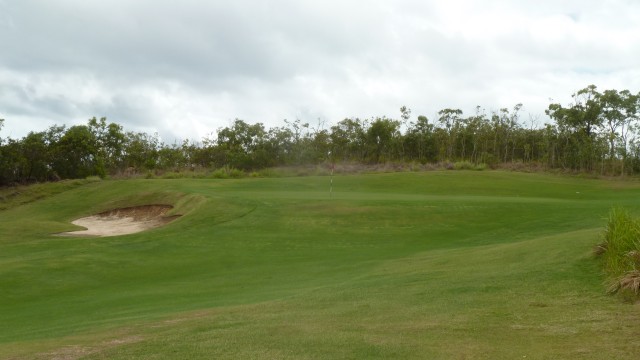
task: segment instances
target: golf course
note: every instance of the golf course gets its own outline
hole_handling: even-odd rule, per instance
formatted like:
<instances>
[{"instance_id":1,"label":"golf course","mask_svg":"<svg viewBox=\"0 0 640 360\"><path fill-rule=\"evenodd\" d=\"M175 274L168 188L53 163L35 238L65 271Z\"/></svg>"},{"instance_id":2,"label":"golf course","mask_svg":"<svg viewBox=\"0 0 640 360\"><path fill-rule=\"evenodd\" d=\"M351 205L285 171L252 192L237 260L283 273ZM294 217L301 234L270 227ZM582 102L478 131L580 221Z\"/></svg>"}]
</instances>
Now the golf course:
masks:
<instances>
[{"instance_id":1,"label":"golf course","mask_svg":"<svg viewBox=\"0 0 640 360\"><path fill-rule=\"evenodd\" d=\"M578 176L500 171L435 171L228 179L203 178L100 180L96 178L0 189L0 359L480 359L632 359L640 357L640 305L607 294L600 260L593 255L593 247L600 242L611 208L622 207L640 216L640 182L635 178L598 179ZM115 210L160 205L165 222L142 232L113 236L62 234L84 229L71 221L99 214L116 214Z\"/></svg>"}]
</instances>

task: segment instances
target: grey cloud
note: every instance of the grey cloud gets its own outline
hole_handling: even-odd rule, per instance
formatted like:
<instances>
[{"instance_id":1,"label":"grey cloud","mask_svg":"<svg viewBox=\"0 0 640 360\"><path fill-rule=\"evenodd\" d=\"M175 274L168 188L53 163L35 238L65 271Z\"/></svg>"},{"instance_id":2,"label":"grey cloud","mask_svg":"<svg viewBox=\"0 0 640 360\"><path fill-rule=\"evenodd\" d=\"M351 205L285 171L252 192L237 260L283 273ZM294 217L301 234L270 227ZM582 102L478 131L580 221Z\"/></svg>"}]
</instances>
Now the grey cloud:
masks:
<instances>
[{"instance_id":1,"label":"grey cloud","mask_svg":"<svg viewBox=\"0 0 640 360\"><path fill-rule=\"evenodd\" d=\"M531 3L496 0L483 2L402 0L390 2L276 0L196 1L164 1L138 0L90 1L0 0L0 92L0 114L7 119L7 127L17 126L12 119L46 119L81 122L92 116L106 116L132 130L156 129L169 139L171 131L185 137L198 138L238 117L273 124L298 117L313 123L318 116L332 122L348 116L396 115L400 105L408 105L417 114L433 115L441 107L460 107L470 112L477 103L488 108L510 107L516 101L557 96L555 91L569 92L595 81L607 81L633 89L640 81L628 76L640 52L638 5L627 1L544 1ZM617 46L615 38L609 42L581 40L569 31L564 39L549 38L530 27L548 17L561 17L575 25L627 36L627 46ZM496 26L495 32L480 36L490 26ZM31 126L26 120L20 126Z\"/></svg>"},{"instance_id":2,"label":"grey cloud","mask_svg":"<svg viewBox=\"0 0 640 360\"><path fill-rule=\"evenodd\" d=\"M30 85L23 87L10 84L0 84L0 92L3 97L2 104L2 108L5 112L19 116L64 116L71 117L75 115L73 101L59 96L53 96L49 95L41 96L38 95L34 86Z\"/></svg>"},{"instance_id":3,"label":"grey cloud","mask_svg":"<svg viewBox=\"0 0 640 360\"><path fill-rule=\"evenodd\" d=\"M253 77L269 80L290 76L298 72L327 65L323 57L355 51L366 41L367 32L354 14L337 14L336 21L326 16L315 17L313 10L294 2L274 2L274 7L244 2L224 3L135 1L115 1L106 3L86 2L13 2L8 11L16 28L0 36L0 40L8 47L7 55L1 62L6 66L27 71L57 71L71 69L91 69L96 72L121 74L124 79L167 78L190 79L195 83L204 82L209 84L232 76Z\"/></svg>"}]
</instances>

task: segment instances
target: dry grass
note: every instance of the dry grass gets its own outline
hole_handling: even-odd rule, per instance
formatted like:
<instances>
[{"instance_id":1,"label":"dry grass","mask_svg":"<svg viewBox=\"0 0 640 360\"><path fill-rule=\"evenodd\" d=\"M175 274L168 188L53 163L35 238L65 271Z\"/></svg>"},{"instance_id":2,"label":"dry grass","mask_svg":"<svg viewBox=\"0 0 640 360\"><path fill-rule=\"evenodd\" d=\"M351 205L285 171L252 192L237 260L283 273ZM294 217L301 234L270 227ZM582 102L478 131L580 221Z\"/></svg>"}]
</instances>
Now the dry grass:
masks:
<instances>
[{"instance_id":1,"label":"dry grass","mask_svg":"<svg viewBox=\"0 0 640 360\"><path fill-rule=\"evenodd\" d=\"M607 245L606 241L601 243L594 246L592 251L595 256L600 256L606 253L607 249Z\"/></svg>"},{"instance_id":2,"label":"dry grass","mask_svg":"<svg viewBox=\"0 0 640 360\"><path fill-rule=\"evenodd\" d=\"M608 289L608 293L617 293L623 291L631 291L633 294L638 295L640 294L640 270L632 270L623 275L612 282Z\"/></svg>"}]
</instances>

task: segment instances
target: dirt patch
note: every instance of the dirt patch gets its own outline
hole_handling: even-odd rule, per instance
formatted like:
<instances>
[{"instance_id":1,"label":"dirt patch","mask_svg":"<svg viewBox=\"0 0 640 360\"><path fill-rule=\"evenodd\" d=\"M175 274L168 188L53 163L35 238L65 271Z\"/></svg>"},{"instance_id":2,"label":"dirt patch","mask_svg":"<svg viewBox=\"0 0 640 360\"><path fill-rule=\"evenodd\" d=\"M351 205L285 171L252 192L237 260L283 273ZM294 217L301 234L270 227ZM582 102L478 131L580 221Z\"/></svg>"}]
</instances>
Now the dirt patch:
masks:
<instances>
[{"instance_id":1,"label":"dirt patch","mask_svg":"<svg viewBox=\"0 0 640 360\"><path fill-rule=\"evenodd\" d=\"M103 352L119 346L140 342L144 340L141 336L132 335L131 336L104 341L97 345L91 346L69 345L50 352L36 354L35 359L60 360L76 360L90 355L99 354Z\"/></svg>"},{"instance_id":2,"label":"dirt patch","mask_svg":"<svg viewBox=\"0 0 640 360\"><path fill-rule=\"evenodd\" d=\"M141 206L115 209L91 216L82 218L72 221L73 224L87 229L59 234L65 236L98 236L102 237L123 235L136 233L165 225L179 216L166 216L167 212L172 209L172 206L166 205L147 205Z\"/></svg>"}]
</instances>

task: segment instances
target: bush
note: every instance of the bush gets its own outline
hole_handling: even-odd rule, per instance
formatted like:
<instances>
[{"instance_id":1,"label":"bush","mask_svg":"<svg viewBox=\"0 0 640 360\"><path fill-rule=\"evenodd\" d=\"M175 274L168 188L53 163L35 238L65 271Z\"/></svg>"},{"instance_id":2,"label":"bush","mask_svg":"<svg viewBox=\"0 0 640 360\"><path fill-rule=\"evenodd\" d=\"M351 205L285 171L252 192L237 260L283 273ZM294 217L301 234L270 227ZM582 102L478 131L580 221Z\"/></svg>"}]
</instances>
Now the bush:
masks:
<instances>
[{"instance_id":1,"label":"bush","mask_svg":"<svg viewBox=\"0 0 640 360\"><path fill-rule=\"evenodd\" d=\"M459 161L454 163L454 170L472 170L474 166L471 162L467 161Z\"/></svg>"},{"instance_id":2,"label":"bush","mask_svg":"<svg viewBox=\"0 0 640 360\"><path fill-rule=\"evenodd\" d=\"M227 179L231 178L235 179L242 178L246 175L245 174L242 170L238 170L238 169L225 166L225 167L220 168L212 172L210 176L211 178L222 179Z\"/></svg>"},{"instance_id":3,"label":"bush","mask_svg":"<svg viewBox=\"0 0 640 360\"><path fill-rule=\"evenodd\" d=\"M607 226L604 233L604 241L595 247L594 252L602 257L604 270L609 278L610 284L608 289L610 293L623 292L632 292L637 297L640 293L640 221L632 217L627 210L620 208L615 208L610 211Z\"/></svg>"},{"instance_id":4,"label":"bush","mask_svg":"<svg viewBox=\"0 0 640 360\"><path fill-rule=\"evenodd\" d=\"M474 164L468 161L459 161L454 164L453 167L456 170L474 170L478 171L485 170L487 165L483 163L479 164Z\"/></svg>"},{"instance_id":5,"label":"bush","mask_svg":"<svg viewBox=\"0 0 640 360\"><path fill-rule=\"evenodd\" d=\"M241 170L233 168L227 171L230 178L239 179L239 178L243 178L245 175L245 173Z\"/></svg>"}]
</instances>

